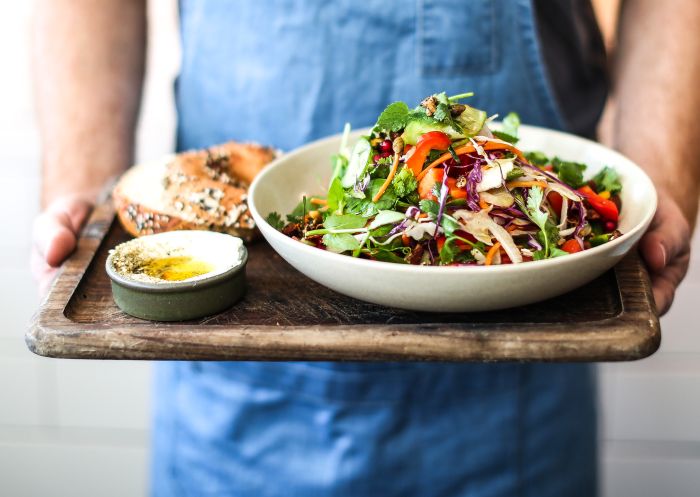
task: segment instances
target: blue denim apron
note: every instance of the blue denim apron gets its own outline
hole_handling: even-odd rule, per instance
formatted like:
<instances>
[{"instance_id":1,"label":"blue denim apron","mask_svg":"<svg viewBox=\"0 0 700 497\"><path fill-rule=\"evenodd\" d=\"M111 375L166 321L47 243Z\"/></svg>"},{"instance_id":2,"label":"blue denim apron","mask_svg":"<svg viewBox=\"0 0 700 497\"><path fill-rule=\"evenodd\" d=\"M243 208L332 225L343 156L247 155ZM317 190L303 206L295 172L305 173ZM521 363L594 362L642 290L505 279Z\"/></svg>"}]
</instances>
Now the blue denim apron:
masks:
<instances>
[{"instance_id":1,"label":"blue denim apron","mask_svg":"<svg viewBox=\"0 0 700 497\"><path fill-rule=\"evenodd\" d=\"M152 485L153 496L298 496L302 497L443 496L594 496L596 492L596 443L593 376L586 365L379 363L235 363L181 362L157 364ZM198 148L231 139L262 142L287 150L341 130L347 120L355 127L371 125L386 104L399 99L413 104L428 94L444 90L451 94L475 90L474 105L499 113L517 110L525 122L561 129L562 122L543 69L530 2L526 0L259 0L255 1L181 0L183 60L176 88L179 149Z\"/></svg>"}]
</instances>

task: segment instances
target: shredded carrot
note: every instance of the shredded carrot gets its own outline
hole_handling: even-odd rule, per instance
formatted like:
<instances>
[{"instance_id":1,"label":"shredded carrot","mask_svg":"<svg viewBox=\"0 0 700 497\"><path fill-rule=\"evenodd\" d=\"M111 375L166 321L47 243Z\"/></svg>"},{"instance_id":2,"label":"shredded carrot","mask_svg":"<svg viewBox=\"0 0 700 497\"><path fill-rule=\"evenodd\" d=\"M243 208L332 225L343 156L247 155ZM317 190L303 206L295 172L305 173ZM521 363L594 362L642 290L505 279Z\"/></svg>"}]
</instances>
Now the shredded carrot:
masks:
<instances>
[{"instance_id":1,"label":"shredded carrot","mask_svg":"<svg viewBox=\"0 0 700 497\"><path fill-rule=\"evenodd\" d=\"M400 154L396 153L394 157L394 161L388 176L385 181L382 185L377 193L372 200L376 204L383 195L391 183L397 171L399 163Z\"/></svg>"},{"instance_id":2,"label":"shredded carrot","mask_svg":"<svg viewBox=\"0 0 700 497\"><path fill-rule=\"evenodd\" d=\"M489 250L486 256L484 265L491 265L494 257L496 253L497 253L501 246L501 242L496 242Z\"/></svg>"},{"instance_id":3,"label":"shredded carrot","mask_svg":"<svg viewBox=\"0 0 700 497\"><path fill-rule=\"evenodd\" d=\"M489 205L487 202L482 199L479 200L479 205L481 208L482 209L488 209Z\"/></svg>"},{"instance_id":4,"label":"shredded carrot","mask_svg":"<svg viewBox=\"0 0 700 497\"><path fill-rule=\"evenodd\" d=\"M487 141L479 144L484 150L498 150L503 149L511 151L521 160L526 161L521 151L513 146L507 144L496 142ZM417 177L419 182L429 170L439 165L452 158L452 154L448 152L444 154L427 166ZM476 151L473 144L468 144L453 150L457 156L469 153Z\"/></svg>"},{"instance_id":5,"label":"shredded carrot","mask_svg":"<svg viewBox=\"0 0 700 497\"><path fill-rule=\"evenodd\" d=\"M327 200L318 198L311 198L309 201L310 203L318 205L327 205Z\"/></svg>"},{"instance_id":6,"label":"shredded carrot","mask_svg":"<svg viewBox=\"0 0 700 497\"><path fill-rule=\"evenodd\" d=\"M546 189L548 185L545 181L513 181L505 184L508 189L522 187L533 187L537 186Z\"/></svg>"}]
</instances>

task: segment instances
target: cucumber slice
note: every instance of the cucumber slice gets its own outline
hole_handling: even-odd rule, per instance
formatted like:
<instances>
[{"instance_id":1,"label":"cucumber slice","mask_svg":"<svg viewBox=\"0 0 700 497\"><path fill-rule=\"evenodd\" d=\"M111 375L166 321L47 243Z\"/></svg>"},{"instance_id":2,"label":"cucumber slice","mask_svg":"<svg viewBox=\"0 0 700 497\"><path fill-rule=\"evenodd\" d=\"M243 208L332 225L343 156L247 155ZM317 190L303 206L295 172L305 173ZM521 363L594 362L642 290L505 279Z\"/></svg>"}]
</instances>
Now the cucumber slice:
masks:
<instances>
[{"instance_id":1,"label":"cucumber slice","mask_svg":"<svg viewBox=\"0 0 700 497\"><path fill-rule=\"evenodd\" d=\"M482 129L487 118L486 112L466 105L466 109L455 119L461 126L463 132L459 132L449 125L439 122L430 120L416 119L410 120L406 126L402 135L403 142L407 144L415 145L422 135L431 131L440 131L446 134L453 140L457 140L475 136Z\"/></svg>"},{"instance_id":2,"label":"cucumber slice","mask_svg":"<svg viewBox=\"0 0 700 497\"><path fill-rule=\"evenodd\" d=\"M421 136L426 133L433 131L439 131L447 134L450 138L455 139L464 138L461 134L456 131L450 126L437 122L431 122L423 120L411 120L406 126L402 135L402 138L405 144L415 145Z\"/></svg>"},{"instance_id":3,"label":"cucumber slice","mask_svg":"<svg viewBox=\"0 0 700 497\"><path fill-rule=\"evenodd\" d=\"M469 106L467 105L465 110L458 116L456 120L462 126L465 137L470 137L474 136L482 129L487 118L486 112Z\"/></svg>"},{"instance_id":4,"label":"cucumber slice","mask_svg":"<svg viewBox=\"0 0 700 497\"><path fill-rule=\"evenodd\" d=\"M344 175L340 182L344 188L349 188L353 186L359 178L363 176L367 168L371 153L371 145L369 141L366 137L360 137L354 147L350 155L349 162Z\"/></svg>"}]
</instances>

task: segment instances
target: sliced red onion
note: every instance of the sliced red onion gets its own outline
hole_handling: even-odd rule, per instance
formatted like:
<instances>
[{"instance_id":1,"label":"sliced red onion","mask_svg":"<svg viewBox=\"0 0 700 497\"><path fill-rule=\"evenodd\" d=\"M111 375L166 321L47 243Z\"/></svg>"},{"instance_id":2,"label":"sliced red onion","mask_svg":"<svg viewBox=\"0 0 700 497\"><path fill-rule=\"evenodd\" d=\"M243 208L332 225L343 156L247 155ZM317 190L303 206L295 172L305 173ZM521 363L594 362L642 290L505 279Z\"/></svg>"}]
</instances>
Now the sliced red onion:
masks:
<instances>
[{"instance_id":1,"label":"sliced red onion","mask_svg":"<svg viewBox=\"0 0 700 497\"><path fill-rule=\"evenodd\" d=\"M395 225L386 236L391 236L398 233L402 232L405 229L411 224L411 220L407 218Z\"/></svg>"},{"instance_id":2,"label":"sliced red onion","mask_svg":"<svg viewBox=\"0 0 700 497\"><path fill-rule=\"evenodd\" d=\"M418 216L421 212L419 208L416 206L410 206L406 209L405 214L407 218L414 218Z\"/></svg>"},{"instance_id":3,"label":"sliced red onion","mask_svg":"<svg viewBox=\"0 0 700 497\"><path fill-rule=\"evenodd\" d=\"M371 175L367 174L362 177L362 178L357 180L354 185L353 188L354 192L358 193L364 193L364 192L369 184L370 180L370 176Z\"/></svg>"},{"instance_id":4,"label":"sliced red onion","mask_svg":"<svg viewBox=\"0 0 700 497\"><path fill-rule=\"evenodd\" d=\"M463 229L480 241L490 244L492 236L499 242L511 260L514 264L522 262L522 256L511 235L501 226L496 223L489 215L489 210L482 210L477 212L473 212L465 210L461 210L454 213L455 218L461 221Z\"/></svg>"},{"instance_id":5,"label":"sliced red onion","mask_svg":"<svg viewBox=\"0 0 700 497\"><path fill-rule=\"evenodd\" d=\"M466 186L467 196L467 205L471 211L478 211L481 209L479 205L480 196L477 192L477 187L482 179L482 161L479 160L474 162L472 170L468 173Z\"/></svg>"},{"instance_id":6,"label":"sliced red onion","mask_svg":"<svg viewBox=\"0 0 700 497\"><path fill-rule=\"evenodd\" d=\"M577 203L578 209L578 223L574 232L574 237L578 242L582 249L583 247L583 241L580 235L581 230L582 230L586 223L586 211L585 207L582 202Z\"/></svg>"},{"instance_id":7,"label":"sliced red onion","mask_svg":"<svg viewBox=\"0 0 700 497\"><path fill-rule=\"evenodd\" d=\"M436 228L433 237L437 236L437 232L441 222L443 216L447 198L448 194L447 180L448 178L449 166L446 165L444 169L441 188L440 192L439 207L438 213L436 219Z\"/></svg>"},{"instance_id":8,"label":"sliced red onion","mask_svg":"<svg viewBox=\"0 0 700 497\"><path fill-rule=\"evenodd\" d=\"M557 177L548 172L534 166L528 163L517 160L516 159L516 163L521 167L535 171L540 174L545 176L552 181L557 184L562 186L567 192L569 194L575 197L571 199L580 201L581 197L579 193L575 191L572 187L563 182Z\"/></svg>"},{"instance_id":9,"label":"sliced red onion","mask_svg":"<svg viewBox=\"0 0 700 497\"><path fill-rule=\"evenodd\" d=\"M529 235L527 244L538 251L543 249L540 243L536 240L534 236L530 235Z\"/></svg>"},{"instance_id":10,"label":"sliced red onion","mask_svg":"<svg viewBox=\"0 0 700 497\"><path fill-rule=\"evenodd\" d=\"M507 208L513 205L515 201L511 193L503 188L499 188L494 190L480 192L480 197L487 202L492 205L500 207Z\"/></svg>"}]
</instances>

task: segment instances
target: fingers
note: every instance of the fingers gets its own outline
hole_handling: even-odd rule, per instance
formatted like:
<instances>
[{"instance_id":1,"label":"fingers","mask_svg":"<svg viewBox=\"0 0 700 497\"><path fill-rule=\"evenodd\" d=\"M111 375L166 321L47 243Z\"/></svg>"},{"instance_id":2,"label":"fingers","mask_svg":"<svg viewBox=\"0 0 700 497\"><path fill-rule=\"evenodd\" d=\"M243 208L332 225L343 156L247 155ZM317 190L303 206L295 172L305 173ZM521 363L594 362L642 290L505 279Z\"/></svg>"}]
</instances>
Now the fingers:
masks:
<instances>
[{"instance_id":1,"label":"fingers","mask_svg":"<svg viewBox=\"0 0 700 497\"><path fill-rule=\"evenodd\" d=\"M64 216L69 220L72 231L77 235L80 231L92 208L92 204L80 197L74 196L62 197L53 202L46 211L53 212L60 216Z\"/></svg>"},{"instance_id":2,"label":"fingers","mask_svg":"<svg viewBox=\"0 0 700 497\"><path fill-rule=\"evenodd\" d=\"M77 239L73 230L73 226L72 222L68 216L53 213L47 211L36 218L34 225L34 245L39 255L52 267L57 267L71 252L75 247Z\"/></svg>"},{"instance_id":3,"label":"fingers","mask_svg":"<svg viewBox=\"0 0 700 497\"><path fill-rule=\"evenodd\" d=\"M56 267L74 250L77 240L77 236L91 208L90 203L77 197L63 197L54 202L40 215L35 219L33 234L34 246L40 257L44 259L49 266Z\"/></svg>"},{"instance_id":4,"label":"fingers","mask_svg":"<svg viewBox=\"0 0 700 497\"><path fill-rule=\"evenodd\" d=\"M669 309L673 301L676 289L683 279L687 271L690 257L690 228L688 222L675 202L667 197L660 197L659 206L657 213L649 230L642 239L639 246L640 252L649 269L656 305L660 315L665 314Z\"/></svg>"},{"instance_id":5,"label":"fingers","mask_svg":"<svg viewBox=\"0 0 700 497\"><path fill-rule=\"evenodd\" d=\"M31 271L34 278L38 285L38 292L41 297L46 295L57 272L57 268L49 266L43 257L39 253L36 248L32 250L30 261Z\"/></svg>"},{"instance_id":6,"label":"fingers","mask_svg":"<svg viewBox=\"0 0 700 497\"><path fill-rule=\"evenodd\" d=\"M677 204L670 199L661 197L659 204L659 208L650 228L640 242L640 251L651 272L656 273L660 272L677 258L689 253L690 227Z\"/></svg>"},{"instance_id":7,"label":"fingers","mask_svg":"<svg viewBox=\"0 0 700 497\"><path fill-rule=\"evenodd\" d=\"M684 277L686 273L689 262L689 253L676 259L672 263L661 272L652 274L651 277L653 291L657 309L660 315L665 314L669 310L674 299L675 292Z\"/></svg>"}]
</instances>

